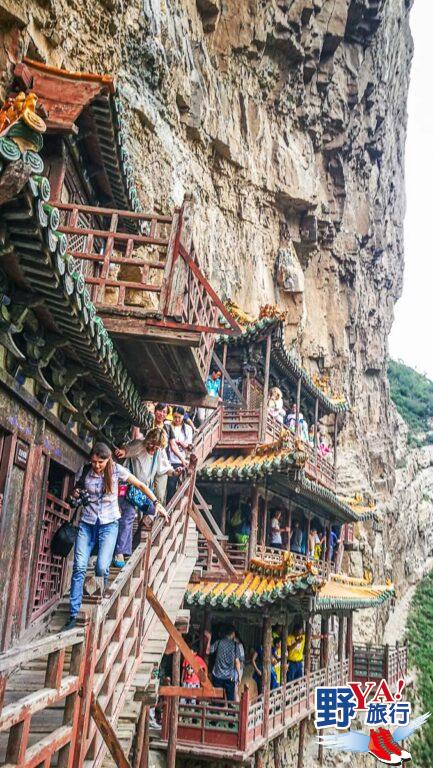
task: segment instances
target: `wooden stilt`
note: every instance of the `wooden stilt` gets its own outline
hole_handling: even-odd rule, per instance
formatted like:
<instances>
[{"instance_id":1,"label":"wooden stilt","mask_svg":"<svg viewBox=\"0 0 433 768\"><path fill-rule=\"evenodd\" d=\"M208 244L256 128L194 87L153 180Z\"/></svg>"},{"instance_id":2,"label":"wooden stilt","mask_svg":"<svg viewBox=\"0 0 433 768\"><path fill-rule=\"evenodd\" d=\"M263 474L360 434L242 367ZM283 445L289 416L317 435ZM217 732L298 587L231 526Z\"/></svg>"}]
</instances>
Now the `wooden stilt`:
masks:
<instances>
[{"instance_id":1,"label":"wooden stilt","mask_svg":"<svg viewBox=\"0 0 433 768\"><path fill-rule=\"evenodd\" d=\"M167 750L167 768L175 768L176 761L177 741L178 718L179 702L179 697L173 697L170 708L169 727ZM181 655L178 647L173 655L172 682L173 686L180 686L180 661Z\"/></svg>"},{"instance_id":2,"label":"wooden stilt","mask_svg":"<svg viewBox=\"0 0 433 768\"><path fill-rule=\"evenodd\" d=\"M329 654L329 615L323 615L321 622L321 630L320 653L321 660L320 666L325 668L327 670ZM324 748L322 744L319 744L318 755L320 765L323 765L324 755Z\"/></svg>"},{"instance_id":3,"label":"wooden stilt","mask_svg":"<svg viewBox=\"0 0 433 768\"><path fill-rule=\"evenodd\" d=\"M315 401L314 422L314 447L315 461L315 465L316 481L318 477L318 430L319 408L319 400L317 397Z\"/></svg>"},{"instance_id":4,"label":"wooden stilt","mask_svg":"<svg viewBox=\"0 0 433 768\"><path fill-rule=\"evenodd\" d=\"M134 753L133 768L148 768L149 748L149 706L144 701L141 706L139 719L137 726L135 745Z\"/></svg>"},{"instance_id":5,"label":"wooden stilt","mask_svg":"<svg viewBox=\"0 0 433 768\"><path fill-rule=\"evenodd\" d=\"M299 731L298 756L297 768L304 768L304 753L305 735L307 719L306 718L300 722Z\"/></svg>"},{"instance_id":6,"label":"wooden stilt","mask_svg":"<svg viewBox=\"0 0 433 768\"><path fill-rule=\"evenodd\" d=\"M249 540L248 551L248 564L256 553L257 539L258 519L259 497L258 488L254 485L252 488L252 492L251 525L251 531Z\"/></svg>"},{"instance_id":7,"label":"wooden stilt","mask_svg":"<svg viewBox=\"0 0 433 768\"><path fill-rule=\"evenodd\" d=\"M348 670L349 680L353 679L352 678L353 672L353 613L349 613L347 617L346 630L346 657L349 661L349 666Z\"/></svg>"},{"instance_id":8,"label":"wooden stilt","mask_svg":"<svg viewBox=\"0 0 433 768\"><path fill-rule=\"evenodd\" d=\"M263 659L262 680L264 703L263 701L264 715L264 729L263 731L265 739L268 737L269 729L269 710L270 698L271 666L272 638L272 622L271 617L266 616L263 625Z\"/></svg>"},{"instance_id":9,"label":"wooden stilt","mask_svg":"<svg viewBox=\"0 0 433 768\"><path fill-rule=\"evenodd\" d=\"M344 644L345 618L343 614L340 614L338 618L338 661L341 662L344 660Z\"/></svg>"},{"instance_id":10,"label":"wooden stilt","mask_svg":"<svg viewBox=\"0 0 433 768\"><path fill-rule=\"evenodd\" d=\"M265 492L263 510L263 521L262 540L262 544L265 548L267 537L267 528L268 506L268 489L266 484Z\"/></svg>"},{"instance_id":11,"label":"wooden stilt","mask_svg":"<svg viewBox=\"0 0 433 768\"><path fill-rule=\"evenodd\" d=\"M282 768L282 764L280 748L281 742L282 740L282 736L279 736L274 739L273 743L274 761L274 768Z\"/></svg>"},{"instance_id":12,"label":"wooden stilt","mask_svg":"<svg viewBox=\"0 0 433 768\"><path fill-rule=\"evenodd\" d=\"M109 750L113 758L115 763L118 768L131 768L131 764L124 753L116 734L110 723L93 693L91 694L91 715Z\"/></svg>"},{"instance_id":13,"label":"wooden stilt","mask_svg":"<svg viewBox=\"0 0 433 768\"><path fill-rule=\"evenodd\" d=\"M335 414L334 419L334 463L335 483L337 479L337 453L338 431L338 414Z\"/></svg>"}]
</instances>

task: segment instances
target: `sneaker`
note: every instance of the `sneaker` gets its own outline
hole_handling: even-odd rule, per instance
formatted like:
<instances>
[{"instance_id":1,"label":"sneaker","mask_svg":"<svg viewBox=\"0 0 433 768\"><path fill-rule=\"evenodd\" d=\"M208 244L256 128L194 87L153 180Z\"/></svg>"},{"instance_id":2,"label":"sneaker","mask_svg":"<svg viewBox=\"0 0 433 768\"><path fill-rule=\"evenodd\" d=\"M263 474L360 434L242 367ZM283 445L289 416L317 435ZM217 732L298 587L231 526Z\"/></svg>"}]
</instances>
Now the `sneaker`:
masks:
<instances>
[{"instance_id":1,"label":"sneaker","mask_svg":"<svg viewBox=\"0 0 433 768\"><path fill-rule=\"evenodd\" d=\"M149 718L149 728L153 729L160 730L162 729L162 725L159 723L153 718Z\"/></svg>"},{"instance_id":2,"label":"sneaker","mask_svg":"<svg viewBox=\"0 0 433 768\"><path fill-rule=\"evenodd\" d=\"M381 762L390 765L401 765L401 758L387 747L379 732L374 730L370 731L370 738L368 751Z\"/></svg>"},{"instance_id":3,"label":"sneaker","mask_svg":"<svg viewBox=\"0 0 433 768\"><path fill-rule=\"evenodd\" d=\"M378 731L385 745L389 750L391 752L393 752L398 755L403 762L411 760L411 753L404 749L400 747L398 743L394 740L392 735L390 731L384 728L379 728Z\"/></svg>"},{"instance_id":4,"label":"sneaker","mask_svg":"<svg viewBox=\"0 0 433 768\"><path fill-rule=\"evenodd\" d=\"M62 627L60 631L65 631L73 629L76 627L76 618L71 616L64 626Z\"/></svg>"}]
</instances>

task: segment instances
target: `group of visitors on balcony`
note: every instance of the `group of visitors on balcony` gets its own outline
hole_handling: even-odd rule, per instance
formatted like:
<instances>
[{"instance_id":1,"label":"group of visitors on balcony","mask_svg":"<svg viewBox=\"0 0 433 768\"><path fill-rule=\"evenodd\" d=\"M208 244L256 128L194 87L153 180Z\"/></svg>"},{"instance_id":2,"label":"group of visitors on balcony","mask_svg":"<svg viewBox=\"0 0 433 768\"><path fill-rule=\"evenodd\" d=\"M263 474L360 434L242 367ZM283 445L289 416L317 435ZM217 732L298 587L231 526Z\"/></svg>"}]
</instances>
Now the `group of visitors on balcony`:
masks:
<instances>
[{"instance_id":1,"label":"group of visitors on balcony","mask_svg":"<svg viewBox=\"0 0 433 768\"><path fill-rule=\"evenodd\" d=\"M297 432L298 436L313 449L315 448L315 432L314 423L309 426L302 412L299 412L299 417L297 420L297 405L293 404L292 409L288 412L285 407L282 392L278 387L273 387L270 391L268 401L268 414L274 418L278 423L295 433ZM317 445L319 454L325 457L331 452L324 436L321 432L320 425L317 425Z\"/></svg>"},{"instance_id":2,"label":"group of visitors on balcony","mask_svg":"<svg viewBox=\"0 0 433 768\"><path fill-rule=\"evenodd\" d=\"M283 533L287 533L288 535L290 551L296 554L307 555L310 559L317 560L321 559L324 553L324 547L327 547L326 559L332 562L334 558L336 549L339 539L337 532L331 527L328 536L314 524L310 528L309 534L307 536L307 529L303 530L299 521L295 521L292 526L281 526L281 520L284 509L276 509L271 513L270 526L270 546L277 549L284 549L283 537Z\"/></svg>"}]
</instances>

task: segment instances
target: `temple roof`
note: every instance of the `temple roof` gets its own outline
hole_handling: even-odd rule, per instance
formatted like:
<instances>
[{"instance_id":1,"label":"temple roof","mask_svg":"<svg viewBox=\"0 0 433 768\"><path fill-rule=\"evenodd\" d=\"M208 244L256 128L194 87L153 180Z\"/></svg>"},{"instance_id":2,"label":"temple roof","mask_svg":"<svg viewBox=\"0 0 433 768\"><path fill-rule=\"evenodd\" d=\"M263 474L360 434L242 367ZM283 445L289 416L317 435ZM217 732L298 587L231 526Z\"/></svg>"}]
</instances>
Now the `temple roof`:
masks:
<instances>
[{"instance_id":1,"label":"temple roof","mask_svg":"<svg viewBox=\"0 0 433 768\"><path fill-rule=\"evenodd\" d=\"M375 513L375 506L363 505L358 507L355 499L345 500L326 487L308 478L304 472L305 456L301 445L298 451L285 447L265 452L252 452L246 455L233 454L210 458L199 470L197 476L201 482L214 481L248 482L266 480L268 487L284 497L291 498L298 497L300 502L317 514L324 513L341 522L355 522L370 518Z\"/></svg>"},{"instance_id":2,"label":"temple roof","mask_svg":"<svg viewBox=\"0 0 433 768\"><path fill-rule=\"evenodd\" d=\"M284 318L279 312L273 315L261 317L248 324L244 328L242 335L238 336L222 336L218 337L217 343L227 343L231 348L246 346L252 343L258 343L265 339L268 334L272 333L271 365L275 366L283 376L286 376L294 385L301 377L304 396L313 403L317 397L324 411L337 413L346 411L349 406L344 397L333 395L325 383L321 386L318 378L314 379L300 364L293 353L288 350L284 338Z\"/></svg>"},{"instance_id":3,"label":"temple roof","mask_svg":"<svg viewBox=\"0 0 433 768\"><path fill-rule=\"evenodd\" d=\"M306 593L312 595L319 586L321 582L317 576L308 571L275 578L252 571L248 571L241 582L205 580L195 583L190 583L185 596L187 604L202 606L206 605L216 608L255 608L259 609L266 604L272 604L291 596L303 597Z\"/></svg>"},{"instance_id":4,"label":"temple roof","mask_svg":"<svg viewBox=\"0 0 433 768\"><path fill-rule=\"evenodd\" d=\"M112 77L71 71L56 68L27 58L15 67L15 77L22 87L30 89L36 93L45 112L48 131L54 133L59 132L74 138L74 133L85 148L91 165L92 183L97 184L101 205L140 212L142 208L135 188L133 168L125 145L126 133L124 129L122 116L124 108ZM77 121L81 131L78 133Z\"/></svg>"},{"instance_id":5,"label":"temple roof","mask_svg":"<svg viewBox=\"0 0 433 768\"><path fill-rule=\"evenodd\" d=\"M11 194L11 200L2 206L2 216L8 236L7 247L12 244L27 289L42 297L59 339L66 340L75 357L96 386L103 390L110 406L121 415L144 425L146 412L139 394L117 352L101 318L97 314L82 274L77 268L75 260L67 254L67 237L56 230L61 222L58 209L48 203L50 196L50 183L43 175L43 162L39 154L43 141L41 134L45 128L31 129L30 124L38 125L36 114L32 115L35 105L29 95L27 99L30 104L9 128L4 129L0 138L0 163L5 166L21 159L33 171L21 194ZM9 260L4 260L4 267L8 268ZM4 108L0 116L4 116Z\"/></svg>"},{"instance_id":6,"label":"temple roof","mask_svg":"<svg viewBox=\"0 0 433 768\"><path fill-rule=\"evenodd\" d=\"M331 575L330 579L324 583L321 577L315 574L314 565L303 573L272 574L257 571L267 571L269 565L263 562L263 568L259 567L259 561L253 561L254 569L246 572L241 582L204 579L197 583L190 582L185 597L188 605L205 606L222 609L262 608L263 606L276 603L290 597L302 597L315 595L315 608L319 611L342 609L359 609L377 606L395 594L393 584L375 585L363 579L355 579L342 575Z\"/></svg>"},{"instance_id":7,"label":"temple roof","mask_svg":"<svg viewBox=\"0 0 433 768\"><path fill-rule=\"evenodd\" d=\"M348 608L352 609L369 608L380 604L394 595L394 586L390 583L383 585L376 585L364 579L359 579L353 578L343 575L335 574L321 587L316 599L316 605L318 609L323 610L339 608Z\"/></svg>"}]
</instances>

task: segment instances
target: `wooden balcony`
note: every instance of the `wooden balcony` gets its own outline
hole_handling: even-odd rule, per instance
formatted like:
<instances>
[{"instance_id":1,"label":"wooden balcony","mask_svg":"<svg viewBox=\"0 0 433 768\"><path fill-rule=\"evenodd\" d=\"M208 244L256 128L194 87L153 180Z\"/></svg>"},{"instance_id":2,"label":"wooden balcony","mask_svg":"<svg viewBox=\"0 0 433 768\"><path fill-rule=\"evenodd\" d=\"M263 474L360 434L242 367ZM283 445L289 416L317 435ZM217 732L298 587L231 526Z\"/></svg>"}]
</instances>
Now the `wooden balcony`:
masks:
<instances>
[{"instance_id":1,"label":"wooden balcony","mask_svg":"<svg viewBox=\"0 0 433 768\"><path fill-rule=\"evenodd\" d=\"M314 692L316 687L326 685L334 686L346 683L349 678L348 670L349 664L347 660L341 662L337 662L270 692L268 733L265 734L264 694L251 699L248 692L243 692L240 703L231 703L225 706L216 706L211 702L179 704L177 747L178 752L185 753L199 757L215 757L241 761L245 760L266 743L314 712ZM167 702L164 709L162 730L160 738L152 739L152 747L165 749L167 745L171 702Z\"/></svg>"},{"instance_id":2,"label":"wooden balcony","mask_svg":"<svg viewBox=\"0 0 433 768\"><path fill-rule=\"evenodd\" d=\"M270 444L278 440L283 426L271 416L267 413L265 422L263 425L263 409L248 409L240 406L222 405L221 435L217 447L226 449L252 451L260 444ZM332 463L317 452L307 443L302 442L302 448L307 454L307 459L304 470L307 477L335 492L336 488L336 471ZM296 435L287 429L288 447L295 449L297 440Z\"/></svg>"},{"instance_id":3,"label":"wooden balcony","mask_svg":"<svg viewBox=\"0 0 433 768\"><path fill-rule=\"evenodd\" d=\"M227 579L227 575L216 556L208 546L206 539L199 537L198 547L199 553L196 568L200 569L203 576L212 579ZM222 547L235 570L240 574L244 573L248 568L248 549L246 545L229 542L225 537L220 542ZM255 556L271 564L281 564L282 550L257 544ZM314 560L314 567L319 575L325 580L329 579L331 573L335 573L335 563L322 560ZM291 552L293 563L291 570L294 573L305 573L307 566L311 561L307 556Z\"/></svg>"},{"instance_id":4,"label":"wooden balcony","mask_svg":"<svg viewBox=\"0 0 433 768\"><path fill-rule=\"evenodd\" d=\"M240 329L202 273L191 235L191 212L186 204L171 216L150 214L55 202L62 215L59 230L68 236L68 269L81 271L92 301L106 328L114 338L123 360L145 399L155 399L172 402L215 406L215 400L206 395L205 382L210 367L215 335L221 332L220 317L224 317L228 326L223 333L239 333Z\"/></svg>"}]
</instances>

